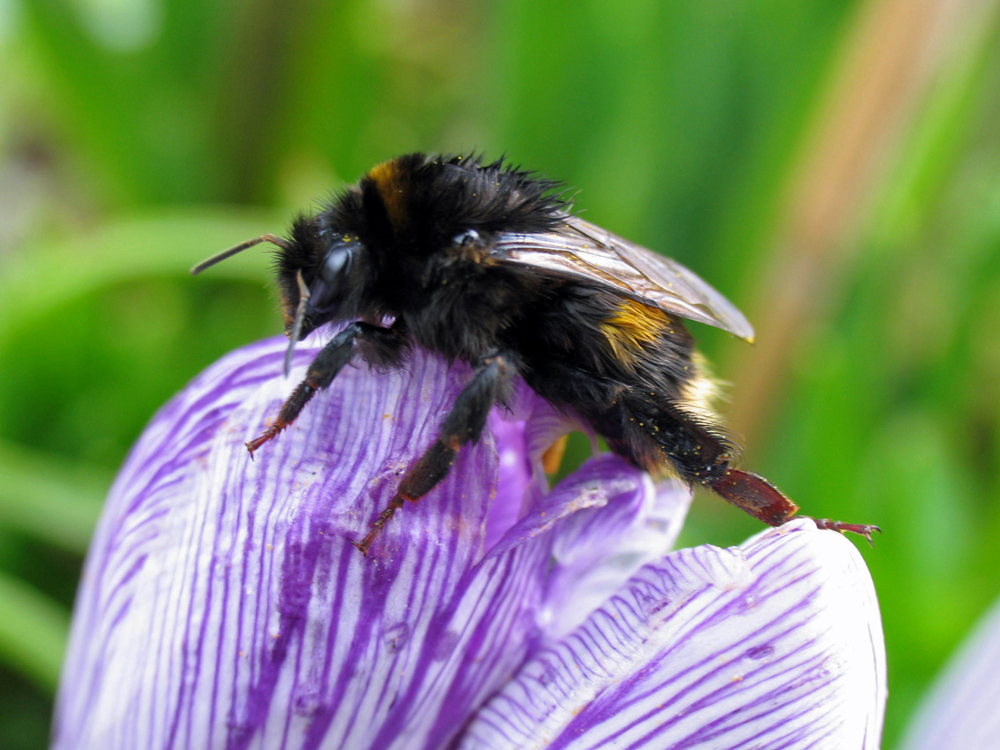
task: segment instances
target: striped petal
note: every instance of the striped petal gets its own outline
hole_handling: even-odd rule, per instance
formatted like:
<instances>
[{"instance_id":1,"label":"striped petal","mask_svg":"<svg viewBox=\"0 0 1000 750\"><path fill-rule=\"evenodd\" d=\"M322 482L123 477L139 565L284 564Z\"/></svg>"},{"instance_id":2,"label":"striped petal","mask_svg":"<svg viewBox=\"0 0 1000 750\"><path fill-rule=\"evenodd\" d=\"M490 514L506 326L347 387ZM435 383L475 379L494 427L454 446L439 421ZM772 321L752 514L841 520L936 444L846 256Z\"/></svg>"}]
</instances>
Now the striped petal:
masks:
<instances>
[{"instance_id":1,"label":"striped petal","mask_svg":"<svg viewBox=\"0 0 1000 750\"><path fill-rule=\"evenodd\" d=\"M612 598L562 641L533 655L512 680L478 712L458 746L462 748L602 748L864 748L878 748L886 696L883 639L872 583L856 549L839 535L819 531L805 520L760 535L739 548L721 549L707 546L675 552L643 568Z\"/></svg>"},{"instance_id":2,"label":"striped petal","mask_svg":"<svg viewBox=\"0 0 1000 750\"><path fill-rule=\"evenodd\" d=\"M486 747L731 747L734 739L761 738L764 747L834 746L864 722L863 737L878 737L882 703L881 640L870 583L851 546L835 535L793 527L765 535L736 550L701 548L668 555L691 498L686 487L659 485L614 456L594 459L549 492L537 465L542 452L571 423L521 384L510 408L493 410L483 441L462 451L447 479L421 502L404 507L364 559L350 544L386 504L406 467L434 440L439 423L471 373L417 351L405 371L380 374L350 367L306 409L297 424L249 461L242 443L258 434L320 346L316 338L298 348L292 380L277 378L286 342L277 339L246 348L210 368L155 418L134 449L114 486L90 552L78 600L54 728L54 748L405 748ZM816 715L813 704L835 709Z\"/></svg>"},{"instance_id":3,"label":"striped petal","mask_svg":"<svg viewBox=\"0 0 1000 750\"><path fill-rule=\"evenodd\" d=\"M962 750L994 748L998 746L1000 735L1000 601L985 616L939 678L922 705L901 746L905 750Z\"/></svg>"},{"instance_id":4,"label":"striped petal","mask_svg":"<svg viewBox=\"0 0 1000 750\"><path fill-rule=\"evenodd\" d=\"M54 748L438 748L449 744L487 698L501 688L542 638L539 611L558 619L570 608L549 590L551 573L579 583L605 560L613 567L621 551L605 543L584 566L566 547L571 536L594 537L586 522L557 535L544 519L585 511L608 516L624 540L652 536L665 544L680 520L663 521L666 506L684 511L687 492L656 493L643 474L605 459L591 463L581 474L547 494L534 460L566 421L522 386L512 411L496 410L483 441L462 451L447 479L418 504L406 504L365 558L350 544L386 504L405 468L434 440L441 419L470 374L416 350L406 370L384 374L349 368L307 408L295 425L249 460L243 443L261 431L319 346L315 338L297 349L292 379L278 378L286 342L274 339L236 352L208 370L159 413L133 450L113 488L89 554L77 603L54 729Z\"/></svg>"},{"instance_id":5,"label":"striped petal","mask_svg":"<svg viewBox=\"0 0 1000 750\"><path fill-rule=\"evenodd\" d=\"M489 554L498 555L528 539L551 533L551 556L545 599L537 617L548 639L560 638L574 628L615 593L643 565L666 554L672 547L681 529L691 498L690 490L677 481L655 485L648 475L630 466L618 456L604 455L587 463L545 497L543 506L523 517Z\"/></svg>"}]
</instances>

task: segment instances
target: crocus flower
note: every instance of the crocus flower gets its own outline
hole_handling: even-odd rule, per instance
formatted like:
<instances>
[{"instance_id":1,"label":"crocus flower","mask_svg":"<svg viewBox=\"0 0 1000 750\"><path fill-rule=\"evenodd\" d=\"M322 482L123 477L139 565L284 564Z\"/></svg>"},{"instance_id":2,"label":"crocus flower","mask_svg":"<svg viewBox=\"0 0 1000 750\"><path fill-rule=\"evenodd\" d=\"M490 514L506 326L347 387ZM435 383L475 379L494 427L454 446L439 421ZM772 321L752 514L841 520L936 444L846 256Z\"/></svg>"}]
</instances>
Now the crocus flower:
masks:
<instances>
[{"instance_id":1,"label":"crocus flower","mask_svg":"<svg viewBox=\"0 0 1000 750\"><path fill-rule=\"evenodd\" d=\"M363 364L344 370L329 390L317 396L294 425L250 460L243 443L261 431L321 343L315 335L297 349L291 380L279 377L285 343L274 339L238 351L207 370L157 415L133 450L113 487L87 560L58 701L54 749L267 748L877 748L886 696L882 634L871 580L852 543L805 520L764 532L737 548L701 547L670 552L688 506L690 491L678 483L659 484L614 456L596 457L549 491L538 465L542 452L568 425L566 419L521 385L508 410L496 408L481 442L463 449L447 479L426 497L401 509L364 557L353 545L388 500L405 468L434 440L441 418L469 376L468 367L415 351L405 370L378 374Z\"/></svg>"}]
</instances>

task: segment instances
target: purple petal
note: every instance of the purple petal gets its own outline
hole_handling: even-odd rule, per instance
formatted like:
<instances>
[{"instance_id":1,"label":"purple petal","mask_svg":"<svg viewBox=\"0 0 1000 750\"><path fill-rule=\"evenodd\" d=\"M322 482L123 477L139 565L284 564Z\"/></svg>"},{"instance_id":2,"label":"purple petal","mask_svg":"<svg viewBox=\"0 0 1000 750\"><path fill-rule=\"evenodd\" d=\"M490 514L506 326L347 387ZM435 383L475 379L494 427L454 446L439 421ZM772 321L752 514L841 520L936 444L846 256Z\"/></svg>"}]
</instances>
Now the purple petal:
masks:
<instances>
[{"instance_id":1,"label":"purple petal","mask_svg":"<svg viewBox=\"0 0 1000 750\"><path fill-rule=\"evenodd\" d=\"M675 552L639 571L623 589L560 643L538 652L478 714L462 737L461 748L729 748L878 748L886 696L882 634L872 583L856 549L840 536L816 530L810 521L801 521L756 537L740 548L722 549L707 546Z\"/></svg>"},{"instance_id":2,"label":"purple petal","mask_svg":"<svg viewBox=\"0 0 1000 750\"><path fill-rule=\"evenodd\" d=\"M557 411L549 404L536 395L520 380L510 400L510 408L493 409L488 422L489 429L496 439L499 452L499 470L497 491L487 518L485 549L491 549L506 532L528 509L536 507L549 488L540 464L543 454L556 440L578 426L572 418Z\"/></svg>"},{"instance_id":3,"label":"purple petal","mask_svg":"<svg viewBox=\"0 0 1000 750\"><path fill-rule=\"evenodd\" d=\"M742 684L714 687L718 670L688 686L670 705L683 705L687 736L730 739L740 734L708 709L728 706L741 721L763 699L794 737L815 737L815 725L788 711L820 695L833 707L845 683L868 689L861 673L837 661L837 647L859 634L854 619L836 637L820 631L833 607L852 614L872 596L869 582L838 599L836 581L868 580L837 536L789 533L767 534L741 550L696 550L663 557L676 536L691 495L677 484L659 486L615 457L599 457L548 493L537 463L546 446L572 423L520 384L510 410L494 410L484 440L463 450L448 478L424 499L401 510L365 559L350 544L386 504L406 467L434 440L440 421L471 372L416 351L406 371L383 374L349 368L307 408L296 424L249 462L242 442L258 434L296 381L277 377L286 344L276 339L238 351L209 370L158 415L134 449L114 486L91 550L77 605L55 725L55 748L437 748L459 743L517 747L542 737L557 743L632 740L641 718L628 728L615 722L642 709L650 694L665 695L696 673L705 649L738 650L725 666L742 665ZM296 377L318 349L316 337L296 351ZM876 686L876 717L865 710L876 737L882 714ZM869 634L879 679L880 632ZM781 613L802 624L775 633ZM754 697L757 685L772 685L775 699ZM802 653L812 673L789 668ZM667 667L688 664L687 677L677 679ZM813 641L797 646L793 633L810 633Z\"/></svg>"},{"instance_id":4,"label":"purple petal","mask_svg":"<svg viewBox=\"0 0 1000 750\"><path fill-rule=\"evenodd\" d=\"M538 619L548 638L560 638L578 625L595 609L606 601L643 565L667 553L676 541L691 500L691 491L679 482L673 481L656 486L647 474L636 469L617 456L605 455L587 463L545 497L543 505L520 520L489 553L495 556L530 539L554 532L551 554L552 558L545 600Z\"/></svg>"},{"instance_id":5,"label":"purple petal","mask_svg":"<svg viewBox=\"0 0 1000 750\"><path fill-rule=\"evenodd\" d=\"M901 747L907 750L964 750L996 747L1000 736L1000 601L985 616L937 681L925 700Z\"/></svg>"},{"instance_id":6,"label":"purple petal","mask_svg":"<svg viewBox=\"0 0 1000 750\"><path fill-rule=\"evenodd\" d=\"M112 491L90 553L76 611L55 724L55 748L172 748L315 747L437 747L462 727L470 714L525 659L545 581L548 542L524 545L483 561L489 501L497 490L497 453L492 435L461 452L448 478L418 504L407 504L364 558L347 540L360 538L391 495L402 471L435 439L440 421L469 375L466 365L452 367L418 351L406 371L383 374L348 368L329 391L317 396L295 424L250 461L243 444L271 418L318 346L315 342L298 347L292 379L278 378L285 343L279 339L246 348L212 367L158 415L131 454ZM503 491L513 499L531 479L525 472L507 478Z\"/></svg>"}]
</instances>

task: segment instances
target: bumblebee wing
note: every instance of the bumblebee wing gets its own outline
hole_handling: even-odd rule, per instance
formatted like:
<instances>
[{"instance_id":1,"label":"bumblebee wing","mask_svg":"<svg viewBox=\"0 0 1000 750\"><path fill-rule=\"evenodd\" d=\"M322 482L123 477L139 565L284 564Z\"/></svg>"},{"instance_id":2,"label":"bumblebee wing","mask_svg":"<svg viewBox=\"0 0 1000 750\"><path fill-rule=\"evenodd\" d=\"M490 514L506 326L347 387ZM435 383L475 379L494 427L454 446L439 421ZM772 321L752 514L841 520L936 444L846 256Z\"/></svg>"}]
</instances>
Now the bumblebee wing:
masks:
<instances>
[{"instance_id":1,"label":"bumblebee wing","mask_svg":"<svg viewBox=\"0 0 1000 750\"><path fill-rule=\"evenodd\" d=\"M660 308L670 313L720 328L752 343L755 331L742 313L724 297L694 273L680 264L574 216L569 216L558 230L540 233L510 233L499 236L492 253L505 261L602 283L615 292Z\"/></svg>"}]
</instances>

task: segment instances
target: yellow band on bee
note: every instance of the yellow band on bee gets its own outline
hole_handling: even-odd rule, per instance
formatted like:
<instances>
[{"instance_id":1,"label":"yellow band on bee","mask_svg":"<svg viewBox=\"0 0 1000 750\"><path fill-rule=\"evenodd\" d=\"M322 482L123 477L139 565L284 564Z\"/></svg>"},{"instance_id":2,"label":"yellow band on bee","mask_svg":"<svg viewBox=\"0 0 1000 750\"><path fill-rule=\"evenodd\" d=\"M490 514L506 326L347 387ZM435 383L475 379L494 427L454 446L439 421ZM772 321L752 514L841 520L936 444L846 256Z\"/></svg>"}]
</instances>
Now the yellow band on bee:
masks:
<instances>
[{"instance_id":1,"label":"yellow band on bee","mask_svg":"<svg viewBox=\"0 0 1000 750\"><path fill-rule=\"evenodd\" d=\"M672 321L669 315L660 309L630 300L623 300L613 314L599 325L601 330L611 347L614 355L621 362L630 363L634 354L645 346L653 343L668 330Z\"/></svg>"}]
</instances>

